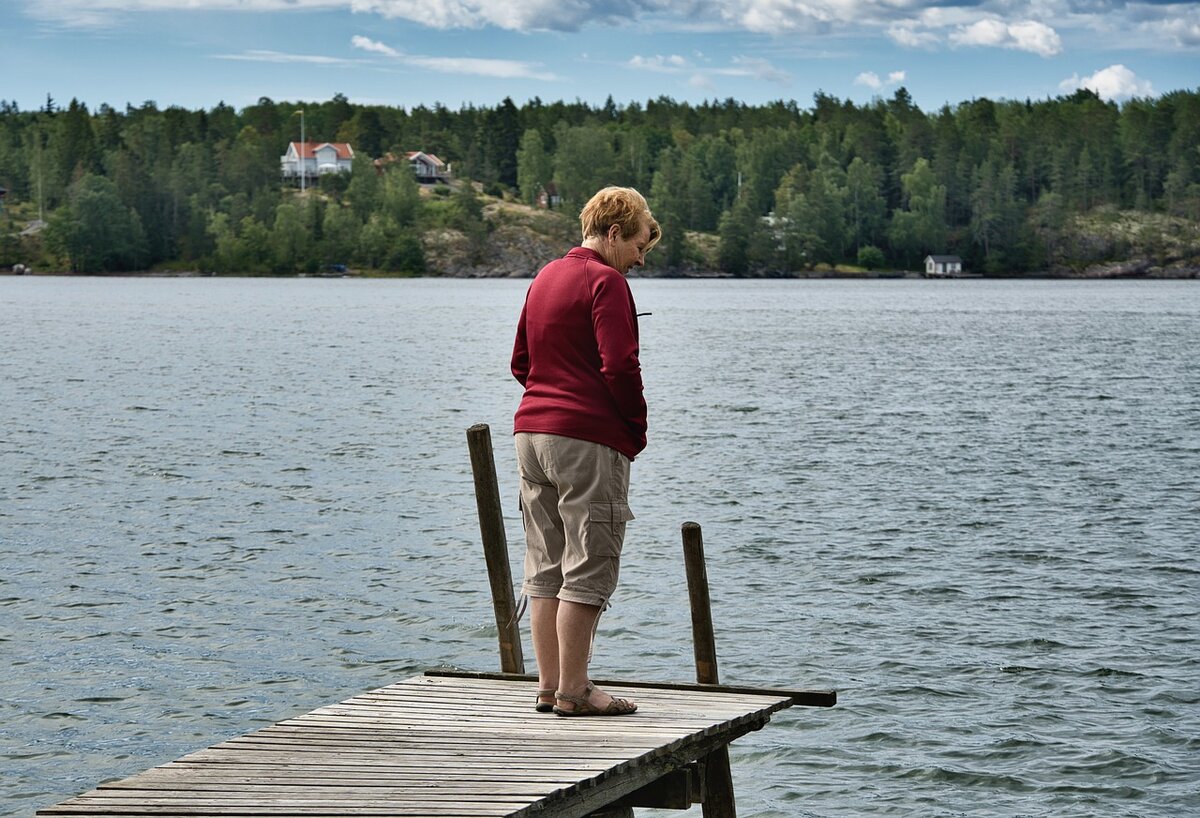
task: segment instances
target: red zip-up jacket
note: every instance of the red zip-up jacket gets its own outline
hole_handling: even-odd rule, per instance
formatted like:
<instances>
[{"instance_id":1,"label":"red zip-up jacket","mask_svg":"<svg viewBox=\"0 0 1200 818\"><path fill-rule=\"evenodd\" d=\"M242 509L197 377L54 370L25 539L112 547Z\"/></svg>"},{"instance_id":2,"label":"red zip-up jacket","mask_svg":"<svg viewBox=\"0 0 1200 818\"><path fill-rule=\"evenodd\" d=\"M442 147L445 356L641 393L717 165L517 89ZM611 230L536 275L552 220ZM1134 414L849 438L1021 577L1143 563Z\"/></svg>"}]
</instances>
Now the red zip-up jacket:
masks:
<instances>
[{"instance_id":1,"label":"red zip-up jacket","mask_svg":"<svg viewBox=\"0 0 1200 818\"><path fill-rule=\"evenodd\" d=\"M640 367L638 332L635 303L626 279L592 250L576 246L564 257L545 266L531 283L519 321L511 363L512 374L526 389L515 416L514 432L547 433L609 445L632 460L646 445L647 413Z\"/></svg>"}]
</instances>

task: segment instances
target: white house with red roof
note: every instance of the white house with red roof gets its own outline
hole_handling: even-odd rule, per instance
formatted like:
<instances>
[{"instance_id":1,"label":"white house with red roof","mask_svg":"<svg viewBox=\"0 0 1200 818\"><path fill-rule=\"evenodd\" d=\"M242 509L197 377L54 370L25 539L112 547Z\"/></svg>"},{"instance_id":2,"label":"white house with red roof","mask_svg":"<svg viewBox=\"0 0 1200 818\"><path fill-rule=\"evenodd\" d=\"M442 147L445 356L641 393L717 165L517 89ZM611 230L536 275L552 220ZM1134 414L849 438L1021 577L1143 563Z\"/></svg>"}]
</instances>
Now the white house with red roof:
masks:
<instances>
[{"instance_id":1,"label":"white house with red roof","mask_svg":"<svg viewBox=\"0 0 1200 818\"><path fill-rule=\"evenodd\" d=\"M307 180L331 173L351 172L354 151L349 143L340 143L290 142L287 151L281 158L281 169L284 179L298 179L303 174Z\"/></svg>"}]
</instances>

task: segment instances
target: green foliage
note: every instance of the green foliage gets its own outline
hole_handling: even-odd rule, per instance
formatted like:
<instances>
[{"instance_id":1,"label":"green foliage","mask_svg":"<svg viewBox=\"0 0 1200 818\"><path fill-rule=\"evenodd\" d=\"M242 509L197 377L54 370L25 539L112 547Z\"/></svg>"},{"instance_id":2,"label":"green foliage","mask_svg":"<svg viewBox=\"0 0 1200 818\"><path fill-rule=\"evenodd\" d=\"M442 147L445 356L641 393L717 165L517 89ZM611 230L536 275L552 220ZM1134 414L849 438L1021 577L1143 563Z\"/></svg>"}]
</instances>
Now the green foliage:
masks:
<instances>
[{"instance_id":1,"label":"green foliage","mask_svg":"<svg viewBox=\"0 0 1200 818\"><path fill-rule=\"evenodd\" d=\"M310 250L311 236L303 217L302 209L295 201L288 201L278 206L270 238L271 266L274 273L289 273L304 269Z\"/></svg>"},{"instance_id":2,"label":"green foliage","mask_svg":"<svg viewBox=\"0 0 1200 818\"><path fill-rule=\"evenodd\" d=\"M68 258L72 272L99 273L140 269L146 260L146 236L137 212L124 206L115 185L107 179L88 173L71 187L69 204L55 212L49 224L47 240L52 249Z\"/></svg>"},{"instance_id":3,"label":"green foliage","mask_svg":"<svg viewBox=\"0 0 1200 818\"><path fill-rule=\"evenodd\" d=\"M420 239L411 229L403 228L382 214L372 214L360 235L359 257L369 267L390 272L417 274L424 272L426 263Z\"/></svg>"},{"instance_id":4,"label":"green foliage","mask_svg":"<svg viewBox=\"0 0 1200 818\"><path fill-rule=\"evenodd\" d=\"M346 190L346 198L358 219L363 222L381 206L383 191L382 177L378 174L372 162L365 155L356 153L352 163L351 179ZM405 168L392 168L396 171L407 172Z\"/></svg>"},{"instance_id":5,"label":"green foliage","mask_svg":"<svg viewBox=\"0 0 1200 818\"><path fill-rule=\"evenodd\" d=\"M648 200L662 230L662 238L654 254L656 263L661 263L669 267L677 267L684 262L686 218L682 212L686 205L686 189L682 169L682 158L678 148L669 148L660 155L659 167L654 176Z\"/></svg>"},{"instance_id":6,"label":"green foliage","mask_svg":"<svg viewBox=\"0 0 1200 818\"><path fill-rule=\"evenodd\" d=\"M411 231L402 231L397 238L394 248L385 265L385 269L416 275L426 272L426 261L420 237Z\"/></svg>"},{"instance_id":7,"label":"green foliage","mask_svg":"<svg viewBox=\"0 0 1200 818\"><path fill-rule=\"evenodd\" d=\"M856 248L879 243L883 236L887 210L887 203L882 191L884 184L884 175L881 168L856 156L849 164L846 173L846 192L847 224L849 244Z\"/></svg>"},{"instance_id":8,"label":"green foliage","mask_svg":"<svg viewBox=\"0 0 1200 818\"><path fill-rule=\"evenodd\" d=\"M486 112L482 118L484 131L485 161L491 173L481 178L488 182L496 182L505 187L518 187L518 167L517 152L522 140L522 130L520 124L520 115L511 97L506 97L494 111Z\"/></svg>"},{"instance_id":9,"label":"green foliage","mask_svg":"<svg viewBox=\"0 0 1200 818\"><path fill-rule=\"evenodd\" d=\"M88 109L73 98L68 109L60 116L55 119L58 129L57 137L54 141L56 156L55 164L62 177L59 181L64 185L85 174L99 171L99 156Z\"/></svg>"},{"instance_id":10,"label":"green foliage","mask_svg":"<svg viewBox=\"0 0 1200 818\"><path fill-rule=\"evenodd\" d=\"M886 260L883 251L872 245L867 245L859 248L856 260L858 265L868 270L876 270L885 266Z\"/></svg>"},{"instance_id":11,"label":"green foliage","mask_svg":"<svg viewBox=\"0 0 1200 818\"><path fill-rule=\"evenodd\" d=\"M8 189L8 206L51 222L42 242L6 252L49 253L77 272L139 270L157 264L254 274L300 274L336 262L407 273L426 268L420 231L443 227L465 235L475 261L486 257L490 229L471 183L497 196L515 190L531 205L542 188L554 184L571 213L604 184L632 185L646 193L665 233L653 266L670 270L691 264L702 248L727 271L742 275L795 271L868 259L872 266L917 267L926 253L956 253L976 272L1009 273L1105 260L1138 247L1160 262L1194 254L1150 221L1119 239L1080 227L1088 213L1141 213L1200 222L1200 91L1178 91L1116 105L1089 91L1038 101L972 100L925 114L901 88L890 98L861 106L819 92L807 110L790 101L751 106L728 99L695 105L662 97L641 103L503 102L494 107L354 105L341 93L324 102L261 100L239 111L223 103L207 110L159 109L152 101L122 110L49 100L35 112L0 103L0 185ZM303 109L309 141L348 141L356 150L352 175L326 175L302 200L281 183L278 158L299 133L297 112ZM424 197L400 160L378 174L372 159L419 149L452 162L459 184Z\"/></svg>"},{"instance_id":12,"label":"green foliage","mask_svg":"<svg viewBox=\"0 0 1200 818\"><path fill-rule=\"evenodd\" d=\"M517 183L522 200L525 204L534 205L541 190L553 181L553 158L546 152L541 134L534 128L525 131L516 154L517 168Z\"/></svg>"},{"instance_id":13,"label":"green foliage","mask_svg":"<svg viewBox=\"0 0 1200 818\"><path fill-rule=\"evenodd\" d=\"M320 175L318 185L320 190L325 194L335 199L340 199L346 192L353 177L351 174L341 173L330 173Z\"/></svg>"},{"instance_id":14,"label":"green foliage","mask_svg":"<svg viewBox=\"0 0 1200 818\"><path fill-rule=\"evenodd\" d=\"M420 198L419 187L413 176L406 167L396 167L384 175L377 207L383 214L397 225L403 227L412 226L418 218L420 206Z\"/></svg>"},{"instance_id":15,"label":"green foliage","mask_svg":"<svg viewBox=\"0 0 1200 818\"><path fill-rule=\"evenodd\" d=\"M27 263L23 253L20 239L17 232L14 228L10 217L4 215L0 220L0 266L10 266L20 263Z\"/></svg>"},{"instance_id":16,"label":"green foliage","mask_svg":"<svg viewBox=\"0 0 1200 818\"><path fill-rule=\"evenodd\" d=\"M748 205L756 215L764 215L774 208L773 196L786 172L804 158L804 145L806 133L795 127L785 128L775 128L755 133L751 136L742 138L737 147L735 157L736 166L741 176L741 195L745 197Z\"/></svg>"},{"instance_id":17,"label":"green foliage","mask_svg":"<svg viewBox=\"0 0 1200 818\"><path fill-rule=\"evenodd\" d=\"M926 254L940 252L946 243L947 226L945 218L946 200L946 188L938 183L927 159L921 158L916 161L912 170L901 177L905 207L894 212L888 236L893 249L910 269Z\"/></svg>"},{"instance_id":18,"label":"green foliage","mask_svg":"<svg viewBox=\"0 0 1200 818\"><path fill-rule=\"evenodd\" d=\"M721 218L718 231L720 239L718 250L718 262L722 271L735 276L744 276L750 271L749 232L753 226L754 216L749 206L740 201L732 208L724 213Z\"/></svg>"},{"instance_id":19,"label":"green foliage","mask_svg":"<svg viewBox=\"0 0 1200 818\"><path fill-rule=\"evenodd\" d=\"M461 231L467 239L468 258L473 263L480 263L485 258L488 233L488 227L483 215L483 206L471 185L463 185L453 194L447 213L449 226Z\"/></svg>"},{"instance_id":20,"label":"green foliage","mask_svg":"<svg viewBox=\"0 0 1200 818\"><path fill-rule=\"evenodd\" d=\"M615 172L615 154L611 132L604 128L592 125L573 127L562 124L554 129L557 147L555 158L555 173L560 194L569 209L576 211L599 189L614 182Z\"/></svg>"},{"instance_id":21,"label":"green foliage","mask_svg":"<svg viewBox=\"0 0 1200 818\"><path fill-rule=\"evenodd\" d=\"M326 208L324 215L323 227L322 260L323 264L346 264L353 258L358 245L362 224L348 207L335 204Z\"/></svg>"},{"instance_id":22,"label":"green foliage","mask_svg":"<svg viewBox=\"0 0 1200 818\"><path fill-rule=\"evenodd\" d=\"M818 263L835 264L843 259L848 229L847 189L844 173L828 153L820 152L816 168L810 169L804 164L798 164L786 174L775 195L777 214L782 220L781 229L785 265L792 270Z\"/></svg>"},{"instance_id":23,"label":"green foliage","mask_svg":"<svg viewBox=\"0 0 1200 818\"><path fill-rule=\"evenodd\" d=\"M740 199L721 216L719 228L718 262L722 271L735 276L743 276L756 272L778 269L778 239L756 214L754 207L748 199Z\"/></svg>"}]
</instances>

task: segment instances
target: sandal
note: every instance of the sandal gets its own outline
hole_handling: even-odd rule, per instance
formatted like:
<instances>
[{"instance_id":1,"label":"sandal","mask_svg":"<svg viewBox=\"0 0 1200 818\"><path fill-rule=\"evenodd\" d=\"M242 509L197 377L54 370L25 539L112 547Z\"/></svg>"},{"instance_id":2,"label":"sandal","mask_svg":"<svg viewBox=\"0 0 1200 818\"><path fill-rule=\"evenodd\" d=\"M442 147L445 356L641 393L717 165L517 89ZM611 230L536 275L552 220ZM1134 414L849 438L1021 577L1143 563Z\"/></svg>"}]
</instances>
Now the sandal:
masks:
<instances>
[{"instance_id":1,"label":"sandal","mask_svg":"<svg viewBox=\"0 0 1200 818\"><path fill-rule=\"evenodd\" d=\"M558 691L554 694L557 700L571 703L576 706L570 710L565 710L557 706L553 707L553 712L559 716L566 717L599 716L616 716L632 714L637 711L637 706L634 702L624 699L613 697L611 702L604 708L599 708L591 704L589 700L591 692L595 689L595 685L589 681L582 696L571 696Z\"/></svg>"},{"instance_id":2,"label":"sandal","mask_svg":"<svg viewBox=\"0 0 1200 818\"><path fill-rule=\"evenodd\" d=\"M538 689L535 701L535 711L541 713L548 713L554 711L554 705L540 701L544 697L554 696L556 692L554 689Z\"/></svg>"}]
</instances>

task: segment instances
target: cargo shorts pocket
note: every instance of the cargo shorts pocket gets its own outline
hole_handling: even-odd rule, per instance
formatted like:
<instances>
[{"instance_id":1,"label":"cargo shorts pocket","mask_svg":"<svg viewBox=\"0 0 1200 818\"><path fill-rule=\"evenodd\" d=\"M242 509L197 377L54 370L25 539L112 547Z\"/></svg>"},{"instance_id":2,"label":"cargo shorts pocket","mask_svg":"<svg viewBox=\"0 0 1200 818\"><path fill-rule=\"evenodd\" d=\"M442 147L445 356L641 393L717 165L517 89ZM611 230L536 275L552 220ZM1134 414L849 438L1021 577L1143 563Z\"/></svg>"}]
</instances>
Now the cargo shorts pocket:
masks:
<instances>
[{"instance_id":1,"label":"cargo shorts pocket","mask_svg":"<svg viewBox=\"0 0 1200 818\"><path fill-rule=\"evenodd\" d=\"M621 553L627 522L635 518L627 503L619 502L597 501L589 503L589 533L592 540L590 551L597 556L619 557Z\"/></svg>"}]
</instances>

